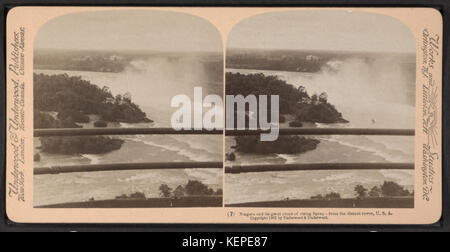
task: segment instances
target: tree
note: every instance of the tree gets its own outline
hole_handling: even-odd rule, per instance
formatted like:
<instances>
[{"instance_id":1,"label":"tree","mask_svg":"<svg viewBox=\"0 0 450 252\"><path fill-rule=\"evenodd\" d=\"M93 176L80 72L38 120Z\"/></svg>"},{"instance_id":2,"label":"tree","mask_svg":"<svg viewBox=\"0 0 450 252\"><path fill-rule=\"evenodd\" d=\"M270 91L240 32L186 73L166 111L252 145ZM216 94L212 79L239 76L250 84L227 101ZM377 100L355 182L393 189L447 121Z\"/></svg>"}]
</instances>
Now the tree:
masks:
<instances>
[{"instance_id":1,"label":"tree","mask_svg":"<svg viewBox=\"0 0 450 252\"><path fill-rule=\"evenodd\" d=\"M180 185L174 190L173 194L174 198L180 198L185 196L186 191L184 187Z\"/></svg>"},{"instance_id":2,"label":"tree","mask_svg":"<svg viewBox=\"0 0 450 252\"><path fill-rule=\"evenodd\" d=\"M103 127L101 128L107 127L107 123L104 121L98 121L94 122L94 127Z\"/></svg>"},{"instance_id":3,"label":"tree","mask_svg":"<svg viewBox=\"0 0 450 252\"><path fill-rule=\"evenodd\" d=\"M328 96L326 92L322 92L319 96L319 102L323 103L327 103Z\"/></svg>"},{"instance_id":4,"label":"tree","mask_svg":"<svg viewBox=\"0 0 450 252\"><path fill-rule=\"evenodd\" d=\"M324 198L328 200L332 200L341 199L341 195L340 194L335 192L330 192L332 193L326 194Z\"/></svg>"},{"instance_id":5,"label":"tree","mask_svg":"<svg viewBox=\"0 0 450 252\"><path fill-rule=\"evenodd\" d=\"M411 195L409 191L405 189L397 183L389 181L385 181L383 185L381 187L382 195L385 197L392 197L405 196L409 196Z\"/></svg>"},{"instance_id":6,"label":"tree","mask_svg":"<svg viewBox=\"0 0 450 252\"><path fill-rule=\"evenodd\" d=\"M316 104L318 100L318 98L317 94L315 94L311 96L311 100L313 104Z\"/></svg>"},{"instance_id":7,"label":"tree","mask_svg":"<svg viewBox=\"0 0 450 252\"><path fill-rule=\"evenodd\" d=\"M223 190L221 189L217 189L215 193L215 195L217 195L222 196L223 194Z\"/></svg>"},{"instance_id":8,"label":"tree","mask_svg":"<svg viewBox=\"0 0 450 252\"><path fill-rule=\"evenodd\" d=\"M311 196L310 199L313 200L323 200L324 198L322 194L319 194L315 196Z\"/></svg>"},{"instance_id":9,"label":"tree","mask_svg":"<svg viewBox=\"0 0 450 252\"><path fill-rule=\"evenodd\" d=\"M367 195L367 191L368 191L365 187L361 185L357 185L354 189L355 192L357 196L357 198L361 199L366 197Z\"/></svg>"},{"instance_id":10,"label":"tree","mask_svg":"<svg viewBox=\"0 0 450 252\"><path fill-rule=\"evenodd\" d=\"M167 184L163 184L159 187L160 193L161 196L166 198L170 197L172 192L172 188L170 188Z\"/></svg>"},{"instance_id":11,"label":"tree","mask_svg":"<svg viewBox=\"0 0 450 252\"><path fill-rule=\"evenodd\" d=\"M210 188L201 182L199 181L193 180L189 180L185 187L185 188L187 195L212 195L214 194L214 190Z\"/></svg>"},{"instance_id":12,"label":"tree","mask_svg":"<svg viewBox=\"0 0 450 252\"><path fill-rule=\"evenodd\" d=\"M382 197L382 193L381 189L377 186L375 186L370 190L369 194L368 192L369 197L377 198L378 197Z\"/></svg>"},{"instance_id":13,"label":"tree","mask_svg":"<svg viewBox=\"0 0 450 252\"><path fill-rule=\"evenodd\" d=\"M104 86L103 85L102 92L107 93L111 93L110 90L110 88L106 86Z\"/></svg>"},{"instance_id":14,"label":"tree","mask_svg":"<svg viewBox=\"0 0 450 252\"><path fill-rule=\"evenodd\" d=\"M146 199L146 197L144 193L140 192L136 192L132 194L130 194L129 198L134 199Z\"/></svg>"},{"instance_id":15,"label":"tree","mask_svg":"<svg viewBox=\"0 0 450 252\"><path fill-rule=\"evenodd\" d=\"M307 94L306 88L303 86L299 86L298 88L298 92L305 94Z\"/></svg>"},{"instance_id":16,"label":"tree","mask_svg":"<svg viewBox=\"0 0 450 252\"><path fill-rule=\"evenodd\" d=\"M293 121L289 122L289 127L303 127L303 123L300 121L294 120L296 121Z\"/></svg>"},{"instance_id":17,"label":"tree","mask_svg":"<svg viewBox=\"0 0 450 252\"><path fill-rule=\"evenodd\" d=\"M128 103L131 103L132 97L131 93L130 92L126 92L123 96L123 100Z\"/></svg>"},{"instance_id":18,"label":"tree","mask_svg":"<svg viewBox=\"0 0 450 252\"><path fill-rule=\"evenodd\" d=\"M236 156L234 152L230 152L232 153L227 153L226 156L226 160L229 161L234 161L236 160Z\"/></svg>"}]
</instances>

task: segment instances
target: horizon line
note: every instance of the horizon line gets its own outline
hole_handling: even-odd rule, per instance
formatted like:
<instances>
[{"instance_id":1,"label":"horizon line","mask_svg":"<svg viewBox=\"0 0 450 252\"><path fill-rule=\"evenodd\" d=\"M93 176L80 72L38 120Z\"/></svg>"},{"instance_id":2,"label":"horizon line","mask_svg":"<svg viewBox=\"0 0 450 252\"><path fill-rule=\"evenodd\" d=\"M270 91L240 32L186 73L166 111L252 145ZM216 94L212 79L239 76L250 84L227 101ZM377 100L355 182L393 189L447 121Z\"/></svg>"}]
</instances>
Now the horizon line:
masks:
<instances>
[{"instance_id":1,"label":"horizon line","mask_svg":"<svg viewBox=\"0 0 450 252\"><path fill-rule=\"evenodd\" d=\"M232 47L228 47L227 50L252 50L257 51L255 50L274 51L304 51L325 52L346 53L385 53L406 54L417 54L417 52L415 51L408 52L388 51L376 51L350 50L343 50L323 49L303 49L285 48L287 49L279 48L244 48Z\"/></svg>"},{"instance_id":2,"label":"horizon line","mask_svg":"<svg viewBox=\"0 0 450 252\"><path fill-rule=\"evenodd\" d=\"M87 51L108 52L114 51L121 52L139 52L160 53L210 53L222 53L222 51L216 51L196 50L183 51L171 50L161 50L141 49L92 49L78 48L80 49L74 48L33 48L34 51L39 50L49 50L70 51Z\"/></svg>"}]
</instances>

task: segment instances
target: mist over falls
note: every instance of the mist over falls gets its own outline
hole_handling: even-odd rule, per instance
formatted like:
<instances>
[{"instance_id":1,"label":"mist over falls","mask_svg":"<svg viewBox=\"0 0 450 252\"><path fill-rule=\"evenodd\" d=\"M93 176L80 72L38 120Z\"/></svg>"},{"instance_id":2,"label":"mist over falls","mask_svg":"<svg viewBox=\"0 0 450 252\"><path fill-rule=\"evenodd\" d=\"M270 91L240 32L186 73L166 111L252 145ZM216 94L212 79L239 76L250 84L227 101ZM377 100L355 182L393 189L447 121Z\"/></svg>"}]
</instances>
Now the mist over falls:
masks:
<instances>
[{"instance_id":1,"label":"mist over falls","mask_svg":"<svg viewBox=\"0 0 450 252\"><path fill-rule=\"evenodd\" d=\"M330 103L334 105L354 127L414 128L415 96L415 57L402 55L367 55L341 58L333 58L322 65L319 71L315 73L303 72L284 72L278 77L295 86L304 86L310 95L326 92ZM197 57L155 57L131 61L129 65L113 79L105 83L113 93L131 93L134 101L138 104L160 125L169 126L170 117L177 108L170 108L170 101L175 95L184 94L188 96L193 100L193 93L194 87L199 86L203 88L203 96L210 94L222 95L223 86L222 81L222 65L221 61L201 60ZM277 71L264 70L265 75L277 75ZM251 71L262 72L256 69ZM238 69L242 72L247 70Z\"/></svg>"},{"instance_id":2,"label":"mist over falls","mask_svg":"<svg viewBox=\"0 0 450 252\"><path fill-rule=\"evenodd\" d=\"M310 95L326 92L328 96L328 101L336 107L350 123L353 127L377 127L414 128L415 84L415 57L411 55L387 55L381 54L328 56L324 52L321 56L329 59L325 61L319 57L312 65L320 64L320 68L314 72L271 70L229 68L227 71L241 74L262 73L267 76L273 75L297 87L303 86Z\"/></svg>"},{"instance_id":3,"label":"mist over falls","mask_svg":"<svg viewBox=\"0 0 450 252\"><path fill-rule=\"evenodd\" d=\"M377 100L414 105L414 101L415 75L415 62L405 62L401 59L397 59L394 57L381 57L371 59L353 58L342 60L333 60L328 62L321 70L322 74L315 83L318 88L328 88L330 93L336 94L335 97L343 98L343 93L333 89L337 86L344 86L348 90L353 92L345 97L348 99L353 97L358 98L362 95L366 98L373 100Z\"/></svg>"},{"instance_id":4,"label":"mist over falls","mask_svg":"<svg viewBox=\"0 0 450 252\"><path fill-rule=\"evenodd\" d=\"M157 57L145 59L140 59L132 61L122 72L113 74L110 78L101 83L96 80L95 84L108 86L113 94L120 94L129 93L135 102L141 106L151 119L155 121L157 125L169 127L171 115L177 110L171 107L171 100L174 96L182 94L189 96L193 101L194 87L202 87L204 96L211 94L217 94L221 96L223 88L222 83L222 62L218 61L204 60L189 56L185 57Z\"/></svg>"},{"instance_id":5,"label":"mist over falls","mask_svg":"<svg viewBox=\"0 0 450 252\"><path fill-rule=\"evenodd\" d=\"M414 128L415 100L415 61L405 62L403 58L389 57L379 57L370 59L352 58L341 61L330 61L322 68L320 73L308 80L305 80L304 84L310 92L328 92L329 101L342 111L345 117L355 126L366 127L375 124L379 127L406 128Z\"/></svg>"}]
</instances>

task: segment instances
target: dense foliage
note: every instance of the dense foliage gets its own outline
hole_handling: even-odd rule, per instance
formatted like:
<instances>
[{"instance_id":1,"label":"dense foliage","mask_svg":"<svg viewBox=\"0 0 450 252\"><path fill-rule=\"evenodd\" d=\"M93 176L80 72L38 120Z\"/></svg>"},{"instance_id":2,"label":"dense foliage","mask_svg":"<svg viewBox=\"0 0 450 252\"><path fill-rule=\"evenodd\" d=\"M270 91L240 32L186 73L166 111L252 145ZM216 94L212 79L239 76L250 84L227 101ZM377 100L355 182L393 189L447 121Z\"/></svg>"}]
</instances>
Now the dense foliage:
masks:
<instances>
[{"instance_id":1,"label":"dense foliage","mask_svg":"<svg viewBox=\"0 0 450 252\"><path fill-rule=\"evenodd\" d=\"M357 185L354 190L357 197L358 198L364 198L369 197L373 198L384 197L404 197L413 196L415 192L411 192L395 182L391 181L384 181L383 185L378 186L374 186L370 191L363 186L361 185Z\"/></svg>"},{"instance_id":2,"label":"dense foliage","mask_svg":"<svg viewBox=\"0 0 450 252\"><path fill-rule=\"evenodd\" d=\"M407 196L411 196L415 193L411 192L410 192L402 186L394 182L390 181L386 181L380 186L380 190L383 196L388 197L394 197L398 196L402 197Z\"/></svg>"},{"instance_id":3,"label":"dense foliage","mask_svg":"<svg viewBox=\"0 0 450 252\"><path fill-rule=\"evenodd\" d=\"M318 103L316 104L298 104L296 112L296 118L298 122L304 121L305 122L331 123L347 123L348 121L342 118L342 114L338 112L334 106L329 103Z\"/></svg>"},{"instance_id":4,"label":"dense foliage","mask_svg":"<svg viewBox=\"0 0 450 252\"><path fill-rule=\"evenodd\" d=\"M137 105L133 103L128 95L114 97L106 87L102 89L78 77L70 77L66 74L60 75L54 75L34 74L34 128L82 128L76 123L86 123L90 122L89 114L98 114L104 121L101 120L94 123L94 127L107 127L106 121L134 123L150 121ZM73 137L44 137L40 138L42 152L65 154L96 154L105 153L119 149L125 141L103 136L75 136Z\"/></svg>"},{"instance_id":5,"label":"dense foliage","mask_svg":"<svg viewBox=\"0 0 450 252\"><path fill-rule=\"evenodd\" d=\"M102 128L107 127L107 123L104 121L98 121L94 122L94 127L97 127Z\"/></svg>"},{"instance_id":6,"label":"dense foliage","mask_svg":"<svg viewBox=\"0 0 450 252\"><path fill-rule=\"evenodd\" d=\"M280 154L295 154L302 153L307 151L314 150L320 142L319 140L310 138L306 138L301 136L281 136L275 141L261 141L259 136L239 136L235 137L236 141L236 145L235 147L236 151L244 153L265 154L277 153Z\"/></svg>"},{"instance_id":7,"label":"dense foliage","mask_svg":"<svg viewBox=\"0 0 450 252\"><path fill-rule=\"evenodd\" d=\"M132 102L130 97L126 95L122 96L118 94L115 98L106 87L102 88L92 84L88 81L81 79L81 77L71 77L66 74L58 75L54 75L34 74L34 102L35 110L42 111L53 111L58 112L58 119L65 119L69 118L76 122L89 122L88 114L98 114L104 121L133 123L144 122L150 122L145 113L137 105Z\"/></svg>"},{"instance_id":8,"label":"dense foliage","mask_svg":"<svg viewBox=\"0 0 450 252\"><path fill-rule=\"evenodd\" d=\"M171 197L178 198L186 196L210 196L217 195L221 196L223 193L222 189L219 189L215 191L211 188L199 181L195 180L189 180L187 184L183 186L184 185L180 185L174 190L171 188L166 184L162 184L159 188L160 192L160 196L166 198Z\"/></svg>"},{"instance_id":9,"label":"dense foliage","mask_svg":"<svg viewBox=\"0 0 450 252\"><path fill-rule=\"evenodd\" d=\"M293 121L289 123L289 126L292 127L303 127L303 123L300 121L296 121L298 120L294 121Z\"/></svg>"},{"instance_id":10,"label":"dense foliage","mask_svg":"<svg viewBox=\"0 0 450 252\"><path fill-rule=\"evenodd\" d=\"M303 98L307 98L308 94L304 91L296 88L292 85L288 84L284 81L279 79L275 76L266 76L263 74L248 74L248 75L237 73L226 73L226 95L244 95L242 96L254 95L257 97L260 95L279 95L280 107L280 114L291 114L295 112L296 104Z\"/></svg>"},{"instance_id":11,"label":"dense foliage","mask_svg":"<svg viewBox=\"0 0 450 252\"><path fill-rule=\"evenodd\" d=\"M81 126L77 125L74 120L73 120L69 118L63 119L65 120L56 119L51 115L47 113L38 111L39 110L34 110L34 128L38 129L53 128L81 128Z\"/></svg>"},{"instance_id":12,"label":"dense foliage","mask_svg":"<svg viewBox=\"0 0 450 252\"><path fill-rule=\"evenodd\" d=\"M105 153L119 149L124 142L123 140L115 139L103 136L75 136L73 137L41 137L40 139L42 151L50 153L69 154L96 154ZM56 119L48 113L41 112L34 110L34 128L38 129L41 128L82 128L78 125L72 120L72 118Z\"/></svg>"},{"instance_id":13,"label":"dense foliage","mask_svg":"<svg viewBox=\"0 0 450 252\"><path fill-rule=\"evenodd\" d=\"M355 198L361 200L372 198L379 198L402 197L413 197L415 192L411 192L395 182L389 181L385 181L382 185L378 186L374 186L371 190L366 189L363 185L356 185L354 189L355 193ZM325 195L319 194L315 196L310 197L311 200L337 200L341 199L340 193L332 192Z\"/></svg>"},{"instance_id":14,"label":"dense foliage","mask_svg":"<svg viewBox=\"0 0 450 252\"><path fill-rule=\"evenodd\" d=\"M41 144L41 148L43 152L65 154L99 154L106 153L111 151L120 149L124 141L120 139L115 139L110 137L100 136L75 136L71 137L44 137L40 138Z\"/></svg>"},{"instance_id":15,"label":"dense foliage","mask_svg":"<svg viewBox=\"0 0 450 252\"><path fill-rule=\"evenodd\" d=\"M144 193L140 192L134 192L136 193L128 194L130 195L124 194L120 195L115 198L117 200L144 200L146 199L146 195ZM93 201L96 199L90 199Z\"/></svg>"},{"instance_id":16,"label":"dense foliage","mask_svg":"<svg viewBox=\"0 0 450 252\"><path fill-rule=\"evenodd\" d=\"M89 116L88 116L81 111L80 110L70 109L62 109L58 112L57 116L58 118L59 119L63 121L71 121L81 123L88 123L90 120Z\"/></svg>"},{"instance_id":17,"label":"dense foliage","mask_svg":"<svg viewBox=\"0 0 450 252\"><path fill-rule=\"evenodd\" d=\"M341 195L340 194L335 192L332 192L325 195L319 194L310 198L312 200L337 200L341 199Z\"/></svg>"},{"instance_id":18,"label":"dense foliage","mask_svg":"<svg viewBox=\"0 0 450 252\"><path fill-rule=\"evenodd\" d=\"M242 96L254 95L258 97L260 95L279 95L280 114L292 114L296 115L296 120L299 122L339 123L348 122L342 118L342 114L337 111L336 108L327 101L327 94L323 92L320 96L314 95L310 97L304 87L295 88L293 85L289 84L275 76L266 76L262 73L258 74L254 74L226 73L226 95L244 95Z\"/></svg>"}]
</instances>

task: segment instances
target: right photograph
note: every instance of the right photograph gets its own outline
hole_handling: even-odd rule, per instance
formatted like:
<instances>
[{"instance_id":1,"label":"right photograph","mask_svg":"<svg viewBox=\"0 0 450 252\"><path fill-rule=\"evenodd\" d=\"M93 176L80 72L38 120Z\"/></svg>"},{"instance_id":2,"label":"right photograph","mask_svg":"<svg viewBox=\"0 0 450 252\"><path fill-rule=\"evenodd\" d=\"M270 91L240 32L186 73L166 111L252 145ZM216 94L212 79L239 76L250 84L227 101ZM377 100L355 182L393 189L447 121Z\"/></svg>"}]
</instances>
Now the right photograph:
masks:
<instances>
[{"instance_id":1,"label":"right photograph","mask_svg":"<svg viewBox=\"0 0 450 252\"><path fill-rule=\"evenodd\" d=\"M254 96L258 101L258 114L252 108L251 99L243 99L247 104L238 107L233 123L245 114L246 130L228 134L225 139L226 151L225 206L233 207L328 208L414 208L414 153L416 82L416 41L408 27L396 19L389 16L360 11L334 10L312 10L308 11L277 11L250 17L235 25L228 37L226 55L226 82L227 108L231 108L227 96ZM271 99L268 117L272 128L279 128L278 137L273 141L265 141L257 134L252 133L252 125L261 125L261 100L263 96L278 96L278 113L272 113L276 104ZM245 107L245 111L239 111L239 107Z\"/></svg>"}]
</instances>

